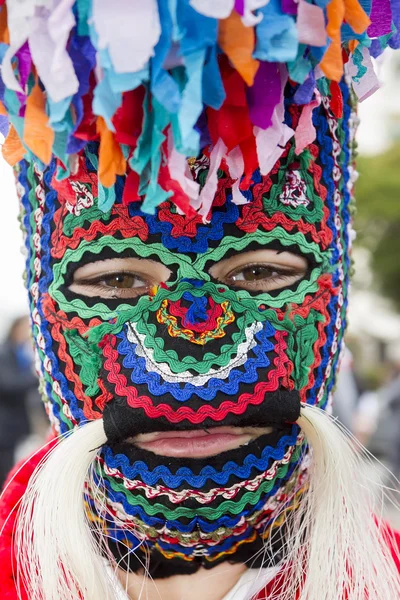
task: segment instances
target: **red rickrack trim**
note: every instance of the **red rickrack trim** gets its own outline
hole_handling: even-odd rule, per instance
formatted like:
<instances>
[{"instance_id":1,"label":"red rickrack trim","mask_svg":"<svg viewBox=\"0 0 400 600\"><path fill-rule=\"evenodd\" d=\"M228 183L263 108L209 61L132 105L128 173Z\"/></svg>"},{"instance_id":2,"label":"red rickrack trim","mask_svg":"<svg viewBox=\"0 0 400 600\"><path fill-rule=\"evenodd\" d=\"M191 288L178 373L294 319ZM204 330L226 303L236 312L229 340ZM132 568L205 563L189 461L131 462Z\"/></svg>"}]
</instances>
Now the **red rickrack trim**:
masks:
<instances>
[{"instance_id":1,"label":"red rickrack trim","mask_svg":"<svg viewBox=\"0 0 400 600\"><path fill-rule=\"evenodd\" d=\"M47 291L43 295L41 301L44 314L46 318L51 324L60 323L64 329L68 329L70 330L75 329L83 336L94 327L103 324L102 320L98 318L93 318L88 322L83 321L80 317L76 316L69 318L65 312L56 308L56 303Z\"/></svg>"},{"instance_id":2,"label":"red rickrack trim","mask_svg":"<svg viewBox=\"0 0 400 600\"><path fill-rule=\"evenodd\" d=\"M166 222L173 225L170 234L173 238L175 238L183 236L191 238L195 237L197 234L197 229L199 225L204 225L202 216L197 212L193 215L189 217L176 213L172 213L169 202L164 202L159 205L157 215L160 222Z\"/></svg>"},{"instance_id":3,"label":"red rickrack trim","mask_svg":"<svg viewBox=\"0 0 400 600\"><path fill-rule=\"evenodd\" d=\"M78 161L78 169L74 172L70 174L68 178L58 180L55 174L52 178L51 185L57 192L59 201L62 205L67 202L73 206L75 206L77 202L77 193L73 188L72 183L75 182L80 185L85 184L90 184L92 188L91 192L94 198L98 198L98 176L96 172L91 172L87 169L84 155L80 155L77 157ZM57 159L57 166L61 166L64 167L59 159Z\"/></svg>"},{"instance_id":4,"label":"red rickrack trim","mask_svg":"<svg viewBox=\"0 0 400 600\"><path fill-rule=\"evenodd\" d=\"M62 232L62 222L64 217L68 212L64 209L60 215L62 209L56 211L54 219L56 228L52 235L52 249L51 253L53 258L62 258L67 248L76 249L82 240L89 241L93 240L100 235L115 236L116 232L126 239L138 236L142 241L146 241L148 237L148 226L143 217L137 216L129 216L129 212L127 207L123 205L115 205L112 210L113 219L107 223L98 220L91 222L88 228L80 227L75 228L71 237L65 236Z\"/></svg>"},{"instance_id":5,"label":"red rickrack trim","mask_svg":"<svg viewBox=\"0 0 400 600\"><path fill-rule=\"evenodd\" d=\"M321 224L322 228L319 232L312 224L305 222L302 218L298 221L294 221L289 218L282 212L275 212L271 217L265 214L262 201L262 197L266 190L265 182L254 185L253 192L254 196L251 202L243 206L242 211L242 215L235 224L238 228L248 233L254 233L258 228L262 228L267 231L272 231L277 225L281 225L286 231L290 232L294 230L301 232L305 235L310 234L314 242L321 244L324 248L328 247L332 240L332 232L326 225L326 219L329 214L329 209L324 206L324 219Z\"/></svg>"},{"instance_id":6,"label":"red rickrack trim","mask_svg":"<svg viewBox=\"0 0 400 600\"><path fill-rule=\"evenodd\" d=\"M280 321L283 321L285 317L289 316L292 321L296 315L298 315L305 319L309 316L311 310L315 310L319 312L323 307L329 303L326 299L327 294L332 295L338 295L338 289L333 287L331 274L324 273L316 280L319 288L315 294L311 295L306 295L302 304L298 305L294 303L290 303L290 310L276 309L277 314ZM325 302L322 306L321 302Z\"/></svg>"},{"instance_id":7,"label":"red rickrack trim","mask_svg":"<svg viewBox=\"0 0 400 600\"><path fill-rule=\"evenodd\" d=\"M256 383L253 393L242 394L237 401L223 401L217 409L208 405L203 405L196 411L188 407L181 407L176 411L170 406L164 403L154 406L152 400L147 396L139 396L136 387L128 386L126 377L119 372L121 368L118 362L119 353L115 348L117 340L113 335L109 344L104 347L103 352L105 359L104 366L108 373L107 381L115 386L116 395L120 397L126 397L129 407L143 409L149 418L165 417L170 423L177 423L187 420L194 424L198 424L209 418L215 421L221 421L229 414L242 415L249 405L259 405L264 401L266 392L277 391L280 379L287 379L287 364L289 360L285 353L287 346L285 340L286 332L277 331L275 335L278 343L275 347L276 356L273 362L277 368L268 372L268 381Z\"/></svg>"},{"instance_id":8,"label":"red rickrack trim","mask_svg":"<svg viewBox=\"0 0 400 600\"><path fill-rule=\"evenodd\" d=\"M68 319L66 314L62 311L49 310L50 306L54 306L54 302L50 297L45 293L43 302L45 315L48 319L50 326L50 333L52 337L59 345L57 355L65 363L64 376L71 382L76 398L84 404L83 411L86 418L90 420L95 420L101 417L101 413L93 409L93 402L92 398L86 395L83 390L83 385L78 374L75 371L75 365L67 349L67 343L62 330L69 329L76 329L82 335L86 333L90 328L103 323L98 319L92 319L88 325L83 323L83 321L77 316L70 320Z\"/></svg>"},{"instance_id":9,"label":"red rickrack trim","mask_svg":"<svg viewBox=\"0 0 400 600\"><path fill-rule=\"evenodd\" d=\"M172 489L159 484L155 486L151 486L138 479L130 480L117 468L107 469L103 458L99 456L98 460L105 470L106 477L117 478L124 482L125 489L129 491L134 490L143 490L147 498L152 500L161 496L167 496L173 504L181 504L191 498L197 498L200 506L205 506L215 500L218 496L223 495L225 499L230 500L234 499L243 489L254 492L266 481L271 481L276 478L277 472L281 465L289 463L294 451L295 447L291 447L285 454L283 458L278 460L274 460L270 467L264 472L252 479L247 479L235 484L230 488L222 487L216 487L207 492L196 489L188 489L183 494Z\"/></svg>"},{"instance_id":10,"label":"red rickrack trim","mask_svg":"<svg viewBox=\"0 0 400 600\"><path fill-rule=\"evenodd\" d=\"M173 302L165 300L167 310L169 314L180 319L183 327L191 331L198 333L213 331L218 328L219 325L217 319L227 312L223 310L223 305L214 302L213 297L209 297L208 300L210 308L206 312L208 319L202 323L190 323L183 326L183 321L186 318L188 309L181 306L181 299Z\"/></svg>"}]
</instances>

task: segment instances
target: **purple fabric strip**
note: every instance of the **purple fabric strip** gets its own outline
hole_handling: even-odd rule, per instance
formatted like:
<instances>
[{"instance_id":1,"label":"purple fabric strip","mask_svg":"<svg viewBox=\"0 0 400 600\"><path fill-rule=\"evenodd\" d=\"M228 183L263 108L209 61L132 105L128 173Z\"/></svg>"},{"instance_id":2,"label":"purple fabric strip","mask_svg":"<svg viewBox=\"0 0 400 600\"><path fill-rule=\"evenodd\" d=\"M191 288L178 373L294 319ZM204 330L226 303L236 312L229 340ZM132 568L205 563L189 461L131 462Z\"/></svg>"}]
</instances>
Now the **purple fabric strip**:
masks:
<instances>
[{"instance_id":1,"label":"purple fabric strip","mask_svg":"<svg viewBox=\"0 0 400 600\"><path fill-rule=\"evenodd\" d=\"M9 129L9 122L7 117L6 116L0 115L0 132L4 137L5 138L7 137Z\"/></svg>"},{"instance_id":2,"label":"purple fabric strip","mask_svg":"<svg viewBox=\"0 0 400 600\"><path fill-rule=\"evenodd\" d=\"M30 50L28 42L25 42L15 55L18 60L19 80L22 89L25 89L29 76L31 71L32 61ZM25 112L26 95L19 92L16 94L21 105L19 116L23 117Z\"/></svg>"},{"instance_id":3,"label":"purple fabric strip","mask_svg":"<svg viewBox=\"0 0 400 600\"><path fill-rule=\"evenodd\" d=\"M390 2L390 0L373 0L371 14L370 13L371 24L368 28L367 32L370 38L374 38L386 35L391 32L392 18L392 12Z\"/></svg>"},{"instance_id":4,"label":"purple fabric strip","mask_svg":"<svg viewBox=\"0 0 400 600\"><path fill-rule=\"evenodd\" d=\"M235 0L234 8L237 13L242 16L244 15L244 0Z\"/></svg>"},{"instance_id":5,"label":"purple fabric strip","mask_svg":"<svg viewBox=\"0 0 400 600\"><path fill-rule=\"evenodd\" d=\"M200 148L202 149L207 146L213 144L208 130L206 114L205 110L203 110L198 119L196 123L195 129L200 133Z\"/></svg>"},{"instance_id":6,"label":"purple fabric strip","mask_svg":"<svg viewBox=\"0 0 400 600\"><path fill-rule=\"evenodd\" d=\"M266 130L272 123L272 116L276 105L280 102L281 90L281 82L279 70L277 63L271 63L260 61L259 69L256 74L253 86L248 88L247 95L250 117L252 124Z\"/></svg>"},{"instance_id":7,"label":"purple fabric strip","mask_svg":"<svg viewBox=\"0 0 400 600\"><path fill-rule=\"evenodd\" d=\"M379 40L380 39L373 39L370 48L369 47L370 54L373 58L377 58L383 53L384 49L381 44Z\"/></svg>"},{"instance_id":8,"label":"purple fabric strip","mask_svg":"<svg viewBox=\"0 0 400 600\"><path fill-rule=\"evenodd\" d=\"M298 4L292 0L282 0L282 10L285 14L292 15L296 15L297 13Z\"/></svg>"},{"instance_id":9,"label":"purple fabric strip","mask_svg":"<svg viewBox=\"0 0 400 600\"><path fill-rule=\"evenodd\" d=\"M309 104L312 100L315 91L316 83L314 74L314 70L311 70L309 75L307 79L299 87L296 91L293 98L295 104L300 105L304 105Z\"/></svg>"}]
</instances>

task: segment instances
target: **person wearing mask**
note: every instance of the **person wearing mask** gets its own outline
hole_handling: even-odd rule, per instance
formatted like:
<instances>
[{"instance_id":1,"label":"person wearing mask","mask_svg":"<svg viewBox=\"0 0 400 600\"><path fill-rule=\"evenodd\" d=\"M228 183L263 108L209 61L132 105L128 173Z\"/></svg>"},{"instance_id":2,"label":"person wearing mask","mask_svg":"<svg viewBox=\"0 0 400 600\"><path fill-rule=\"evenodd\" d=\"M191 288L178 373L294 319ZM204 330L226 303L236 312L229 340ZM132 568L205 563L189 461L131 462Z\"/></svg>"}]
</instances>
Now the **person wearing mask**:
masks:
<instances>
[{"instance_id":1,"label":"person wearing mask","mask_svg":"<svg viewBox=\"0 0 400 600\"><path fill-rule=\"evenodd\" d=\"M7 1L8 35L3 55L4 108L12 125L3 152L16 168L27 254L27 279L38 368L54 439L11 475L0 506L2 533L0 588L8 599L51 600L149 599L266 600L386 600L400 597L395 534L382 523L360 469L360 456L328 413L345 329L350 263L356 92L363 98L376 87L369 54L370 33L381 47L391 39L379 18L351 0L327 4L182 0L176 3L150 0L146 3L62 2L21 7Z\"/></svg>"}]
</instances>

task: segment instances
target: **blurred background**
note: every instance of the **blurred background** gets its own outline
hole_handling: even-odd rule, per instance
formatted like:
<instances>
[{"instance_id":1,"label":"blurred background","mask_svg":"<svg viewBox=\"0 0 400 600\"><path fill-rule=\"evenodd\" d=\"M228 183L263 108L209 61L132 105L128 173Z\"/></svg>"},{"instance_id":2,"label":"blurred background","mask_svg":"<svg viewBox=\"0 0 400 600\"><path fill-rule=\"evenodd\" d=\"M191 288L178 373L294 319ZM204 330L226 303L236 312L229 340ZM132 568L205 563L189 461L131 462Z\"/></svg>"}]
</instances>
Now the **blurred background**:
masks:
<instances>
[{"instance_id":1,"label":"blurred background","mask_svg":"<svg viewBox=\"0 0 400 600\"><path fill-rule=\"evenodd\" d=\"M357 209L355 220L357 235L353 252L354 270L349 309L349 325L346 337L346 345L334 401L334 413L359 440L378 457L382 464L370 476L388 482L386 467L400 478L400 105L398 101L400 90L400 55L387 51L377 66L381 89L359 106L360 123L358 134L358 169L360 177L356 185ZM0 173L2 204L2 231L0 237L1 273L0 300L0 448L0 486L12 464L42 443L46 435L47 422L37 391L33 371L26 298L23 283L24 260L18 218L18 203L14 187L13 173L0 157ZM400 530L400 514L387 505L386 516Z\"/></svg>"}]
</instances>

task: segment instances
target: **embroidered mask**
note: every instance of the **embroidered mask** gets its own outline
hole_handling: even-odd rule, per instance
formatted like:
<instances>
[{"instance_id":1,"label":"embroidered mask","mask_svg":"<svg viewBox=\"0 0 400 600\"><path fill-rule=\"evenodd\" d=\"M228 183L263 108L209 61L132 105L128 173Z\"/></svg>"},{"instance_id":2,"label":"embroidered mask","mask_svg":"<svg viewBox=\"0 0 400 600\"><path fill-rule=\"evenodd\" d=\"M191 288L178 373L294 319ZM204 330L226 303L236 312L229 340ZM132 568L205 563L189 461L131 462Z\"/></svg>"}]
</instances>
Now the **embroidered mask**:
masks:
<instances>
[{"instance_id":1,"label":"embroidered mask","mask_svg":"<svg viewBox=\"0 0 400 600\"><path fill-rule=\"evenodd\" d=\"M33 163L21 163L19 177L27 251L27 277L42 392L53 427L62 434L88 420L103 418L108 440L96 464L96 477L105 483L101 498L89 486L86 492L87 511L92 519L101 519L115 557L125 556L125 567L136 571L149 555L151 574L194 571L201 565L210 568L223 560L242 561L254 557L252 565L262 564L264 541L273 540L270 562L279 560L286 516L301 496L307 452L297 421L301 402L326 407L332 390L344 327L348 276L351 116L348 87L341 83L344 105L342 117L335 116L328 95L313 114L318 139L299 155L291 141L267 177L255 170L249 189L234 199L228 165L223 161L217 173L218 190L207 218L197 214L186 216L168 199L152 214L143 213L141 201L129 201L128 176L119 176L114 187L106 190L115 204L105 212L98 207L105 195L97 180L98 146L93 142L78 157L73 176L58 182L56 161L43 171ZM248 444L207 457L163 457L133 443L132 438L161 432L202 430L205 435L222 426L261 428ZM192 179L202 185L211 165L207 148L199 158L188 161ZM299 117L294 108L285 116L289 123Z\"/></svg>"}]
</instances>

